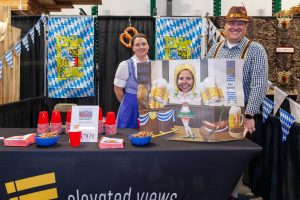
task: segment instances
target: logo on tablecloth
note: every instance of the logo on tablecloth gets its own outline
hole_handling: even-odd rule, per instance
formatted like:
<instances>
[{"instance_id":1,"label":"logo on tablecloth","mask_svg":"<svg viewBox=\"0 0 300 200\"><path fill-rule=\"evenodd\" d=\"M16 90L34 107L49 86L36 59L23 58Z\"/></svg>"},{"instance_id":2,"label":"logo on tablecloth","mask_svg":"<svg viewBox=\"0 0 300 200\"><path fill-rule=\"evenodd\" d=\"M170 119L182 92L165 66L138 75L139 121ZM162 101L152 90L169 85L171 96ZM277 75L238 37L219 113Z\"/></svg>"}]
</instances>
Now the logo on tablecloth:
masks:
<instances>
[{"instance_id":1,"label":"logo on tablecloth","mask_svg":"<svg viewBox=\"0 0 300 200\"><path fill-rule=\"evenodd\" d=\"M5 183L5 187L8 195L17 195L14 197L10 198L10 200L20 200L39 199L57 199L58 197L57 189L56 187L45 189L39 190L39 187L57 183L56 182L55 173L54 172L50 173L29 177ZM24 195L24 191L28 190L33 191L31 190L36 188L37 190L38 191L25 194ZM20 191L21 193L22 191L22 195L18 196Z\"/></svg>"}]
</instances>

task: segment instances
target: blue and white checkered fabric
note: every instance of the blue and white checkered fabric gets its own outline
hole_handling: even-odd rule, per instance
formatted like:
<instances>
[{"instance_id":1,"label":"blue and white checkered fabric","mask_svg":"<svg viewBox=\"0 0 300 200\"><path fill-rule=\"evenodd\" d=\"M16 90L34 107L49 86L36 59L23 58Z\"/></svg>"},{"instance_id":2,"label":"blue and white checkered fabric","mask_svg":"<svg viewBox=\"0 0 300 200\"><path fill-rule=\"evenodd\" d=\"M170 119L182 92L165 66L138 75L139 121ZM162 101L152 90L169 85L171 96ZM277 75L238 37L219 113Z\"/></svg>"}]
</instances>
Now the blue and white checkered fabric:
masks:
<instances>
[{"instance_id":1,"label":"blue and white checkered fabric","mask_svg":"<svg viewBox=\"0 0 300 200\"><path fill-rule=\"evenodd\" d=\"M191 48L191 59L200 59L201 43L201 34L202 18L171 18L165 17L167 18L161 17L156 19L156 44L157 60L163 60L167 58L165 57L166 51L165 49L166 45L165 37L167 36L177 38L183 37L187 40L191 40L191 44L189 48ZM170 58L175 59L171 57L172 56L178 58L177 52L175 56L173 51L172 53L174 54L170 54Z\"/></svg>"},{"instance_id":2,"label":"blue and white checkered fabric","mask_svg":"<svg viewBox=\"0 0 300 200\"><path fill-rule=\"evenodd\" d=\"M18 42L15 46L14 48L17 54L20 55L21 51L21 42Z\"/></svg>"},{"instance_id":3,"label":"blue and white checkered fabric","mask_svg":"<svg viewBox=\"0 0 300 200\"><path fill-rule=\"evenodd\" d=\"M9 65L11 69L13 66L12 51L12 49L8 51L4 56L4 57Z\"/></svg>"},{"instance_id":4,"label":"blue and white checkered fabric","mask_svg":"<svg viewBox=\"0 0 300 200\"><path fill-rule=\"evenodd\" d=\"M273 102L269 99L266 97L265 97L263 102L262 105L263 110L262 113L263 119L262 117L262 121L264 124L266 120L272 111L275 105L274 102Z\"/></svg>"},{"instance_id":5,"label":"blue and white checkered fabric","mask_svg":"<svg viewBox=\"0 0 300 200\"><path fill-rule=\"evenodd\" d=\"M26 49L28 52L29 50L28 38L28 34L26 34L22 39L22 43Z\"/></svg>"},{"instance_id":6,"label":"blue and white checkered fabric","mask_svg":"<svg viewBox=\"0 0 300 200\"><path fill-rule=\"evenodd\" d=\"M81 97L94 96L94 17L60 17L52 16L49 18L48 47L48 96L54 98L70 98ZM73 62L74 58L68 51L72 49L78 52L78 61L82 67L77 69L84 75L81 77L75 77L63 79L58 77L58 72L56 60L58 58L62 58L68 60L69 64ZM77 38L83 43L66 46L59 43L58 36L61 36ZM72 68L69 66L65 66L67 69Z\"/></svg>"},{"instance_id":7,"label":"blue and white checkered fabric","mask_svg":"<svg viewBox=\"0 0 300 200\"><path fill-rule=\"evenodd\" d=\"M287 139L288 134L289 136L289 131L292 125L295 121L295 117L290 114L284 110L280 108L280 119L282 131L282 142L285 142Z\"/></svg>"},{"instance_id":8,"label":"blue and white checkered fabric","mask_svg":"<svg viewBox=\"0 0 300 200\"><path fill-rule=\"evenodd\" d=\"M0 79L2 79L2 58L0 58Z\"/></svg>"},{"instance_id":9,"label":"blue and white checkered fabric","mask_svg":"<svg viewBox=\"0 0 300 200\"><path fill-rule=\"evenodd\" d=\"M29 33L31 37L31 39L34 45L35 40L34 42L34 27L30 29Z\"/></svg>"},{"instance_id":10,"label":"blue and white checkered fabric","mask_svg":"<svg viewBox=\"0 0 300 200\"><path fill-rule=\"evenodd\" d=\"M254 114L259 113L260 106L262 103L266 93L268 82L268 61L266 52L264 48L259 44L255 42L251 42L246 55L243 70L243 85L245 100L245 102L248 102L244 113ZM218 54L216 58L240 59L243 50L248 41L248 38L243 38L235 47L229 48L227 44L227 41L222 44L219 50ZM207 54L207 58L213 58L215 50L218 44L213 45Z\"/></svg>"}]
</instances>

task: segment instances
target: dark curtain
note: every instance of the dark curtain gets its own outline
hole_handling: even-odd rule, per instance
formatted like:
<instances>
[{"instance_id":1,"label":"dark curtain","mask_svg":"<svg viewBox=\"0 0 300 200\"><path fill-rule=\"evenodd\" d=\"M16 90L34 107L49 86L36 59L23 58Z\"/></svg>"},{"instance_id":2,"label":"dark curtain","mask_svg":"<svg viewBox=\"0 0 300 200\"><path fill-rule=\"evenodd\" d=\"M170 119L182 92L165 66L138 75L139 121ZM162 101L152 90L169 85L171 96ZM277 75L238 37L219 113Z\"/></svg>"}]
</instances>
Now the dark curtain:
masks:
<instances>
[{"instance_id":1,"label":"dark curtain","mask_svg":"<svg viewBox=\"0 0 300 200\"><path fill-rule=\"evenodd\" d=\"M30 98L41 96L44 94L44 75L45 71L44 67L45 63L45 49L44 31L43 24L42 21L40 25L41 27L41 33L40 37L35 29L35 41L33 45L30 35L28 34L29 51L22 45L20 72L20 100ZM40 16L12 16L12 26L21 29L21 40L37 22L40 18Z\"/></svg>"},{"instance_id":2,"label":"dark curtain","mask_svg":"<svg viewBox=\"0 0 300 200\"><path fill-rule=\"evenodd\" d=\"M6 104L0 106L0 127L11 128L37 127L37 123L38 115L41 110L47 110L46 97L42 96L38 97L27 99L22 100L17 102Z\"/></svg>"},{"instance_id":3,"label":"dark curtain","mask_svg":"<svg viewBox=\"0 0 300 200\"><path fill-rule=\"evenodd\" d=\"M252 140L264 148L263 149L262 153L253 160L249 166L248 176L250 188L251 188L253 193L268 200L289 200L300 199L300 128L300 124L294 123L290 130L287 140L288 141L282 142L282 137L281 124L279 118L276 116L270 116L265 123L262 123L262 118L260 115L256 120L257 127L255 134L252 135Z\"/></svg>"},{"instance_id":4,"label":"dark curtain","mask_svg":"<svg viewBox=\"0 0 300 200\"><path fill-rule=\"evenodd\" d=\"M119 40L119 35L123 32L125 28L129 26L129 17L106 17L98 16L98 56L99 78L99 105L103 108L104 114L108 111L112 111L117 112L119 104L115 96L113 89L113 82L115 73L119 63L124 60L129 59L132 55L132 51L121 44ZM131 25L137 29L139 33L144 33L149 39L150 47L149 52L149 56L151 60L155 57L152 53L155 44L151 42L155 35L155 19L151 17L130 17Z\"/></svg>"}]
</instances>

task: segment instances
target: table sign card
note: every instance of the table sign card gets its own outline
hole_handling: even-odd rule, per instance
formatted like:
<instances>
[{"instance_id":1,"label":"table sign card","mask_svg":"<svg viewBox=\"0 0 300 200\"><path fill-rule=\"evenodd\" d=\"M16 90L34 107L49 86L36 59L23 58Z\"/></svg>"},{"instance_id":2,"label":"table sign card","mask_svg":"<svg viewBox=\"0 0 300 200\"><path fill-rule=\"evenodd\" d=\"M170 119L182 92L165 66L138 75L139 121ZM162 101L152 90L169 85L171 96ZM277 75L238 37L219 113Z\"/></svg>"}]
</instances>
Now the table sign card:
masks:
<instances>
[{"instance_id":1,"label":"table sign card","mask_svg":"<svg viewBox=\"0 0 300 200\"><path fill-rule=\"evenodd\" d=\"M81 142L98 142L98 122L99 106L73 106L72 109L71 125L71 129L78 129L78 128L82 131Z\"/></svg>"}]
</instances>

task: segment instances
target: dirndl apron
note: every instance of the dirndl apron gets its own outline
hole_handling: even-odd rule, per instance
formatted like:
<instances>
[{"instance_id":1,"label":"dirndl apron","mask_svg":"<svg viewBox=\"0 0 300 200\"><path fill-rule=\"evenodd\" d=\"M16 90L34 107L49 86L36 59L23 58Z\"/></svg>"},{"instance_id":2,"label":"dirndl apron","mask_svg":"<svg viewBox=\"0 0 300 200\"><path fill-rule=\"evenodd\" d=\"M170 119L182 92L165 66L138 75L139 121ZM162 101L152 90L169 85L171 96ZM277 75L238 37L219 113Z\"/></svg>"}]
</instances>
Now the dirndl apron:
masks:
<instances>
[{"instance_id":1,"label":"dirndl apron","mask_svg":"<svg viewBox=\"0 0 300 200\"><path fill-rule=\"evenodd\" d=\"M137 79L135 76L135 69L133 60L131 58L127 60L129 76L126 83L125 89L125 93L119 108L117 118L117 128L132 128L137 129L138 127L138 118L139 116L138 111L137 90L138 86Z\"/></svg>"}]
</instances>

